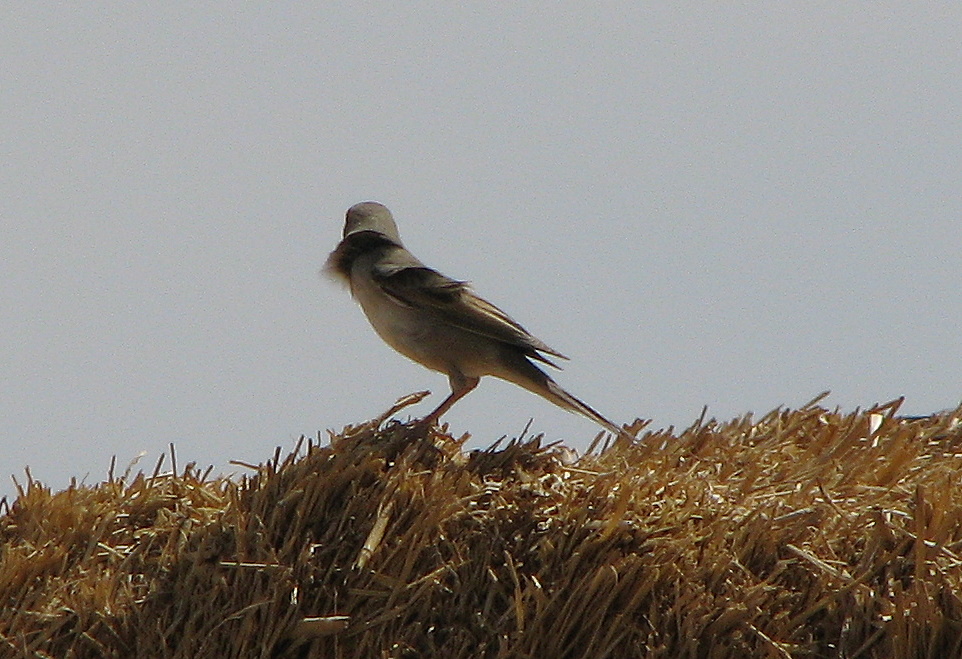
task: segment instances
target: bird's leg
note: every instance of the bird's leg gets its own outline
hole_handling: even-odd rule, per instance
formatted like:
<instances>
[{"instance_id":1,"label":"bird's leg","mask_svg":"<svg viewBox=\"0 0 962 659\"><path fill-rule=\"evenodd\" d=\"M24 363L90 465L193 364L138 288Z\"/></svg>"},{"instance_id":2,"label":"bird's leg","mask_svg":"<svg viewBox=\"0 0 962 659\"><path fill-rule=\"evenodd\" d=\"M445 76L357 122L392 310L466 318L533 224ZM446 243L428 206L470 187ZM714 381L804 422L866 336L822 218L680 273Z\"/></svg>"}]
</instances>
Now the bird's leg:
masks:
<instances>
[{"instance_id":1,"label":"bird's leg","mask_svg":"<svg viewBox=\"0 0 962 659\"><path fill-rule=\"evenodd\" d=\"M479 385L480 377L468 377L457 371L449 374L449 380L451 388L451 394L433 411L420 421L426 425L432 425L459 400Z\"/></svg>"}]
</instances>

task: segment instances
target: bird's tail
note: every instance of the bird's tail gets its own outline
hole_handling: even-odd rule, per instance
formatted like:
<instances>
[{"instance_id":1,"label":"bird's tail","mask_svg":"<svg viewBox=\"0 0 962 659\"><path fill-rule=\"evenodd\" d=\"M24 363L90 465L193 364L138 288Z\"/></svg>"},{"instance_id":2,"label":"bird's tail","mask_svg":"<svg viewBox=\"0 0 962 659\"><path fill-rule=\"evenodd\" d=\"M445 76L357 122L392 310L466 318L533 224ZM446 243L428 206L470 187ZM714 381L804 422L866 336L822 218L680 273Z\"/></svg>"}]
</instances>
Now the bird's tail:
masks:
<instances>
[{"instance_id":1,"label":"bird's tail","mask_svg":"<svg viewBox=\"0 0 962 659\"><path fill-rule=\"evenodd\" d=\"M630 436L625 429L616 425L591 407L562 388L550 377L546 376L546 387L547 393L539 392L542 396L561 407L570 411L578 413L594 421L616 436Z\"/></svg>"},{"instance_id":2,"label":"bird's tail","mask_svg":"<svg viewBox=\"0 0 962 659\"><path fill-rule=\"evenodd\" d=\"M582 415L594 421L616 436L634 440L635 438L622 427L616 425L591 407L573 395L566 391L544 372L525 358L522 357L512 365L510 377L502 374L496 375L513 382L539 395L562 408Z\"/></svg>"}]
</instances>

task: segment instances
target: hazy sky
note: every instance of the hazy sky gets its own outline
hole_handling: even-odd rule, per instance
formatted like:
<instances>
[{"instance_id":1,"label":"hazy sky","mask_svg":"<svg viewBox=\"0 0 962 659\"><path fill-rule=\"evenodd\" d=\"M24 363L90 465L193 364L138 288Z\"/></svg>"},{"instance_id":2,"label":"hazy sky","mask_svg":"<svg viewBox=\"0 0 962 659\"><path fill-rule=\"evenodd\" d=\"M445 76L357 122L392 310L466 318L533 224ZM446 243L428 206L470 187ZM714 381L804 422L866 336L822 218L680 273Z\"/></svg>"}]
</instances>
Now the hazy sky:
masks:
<instances>
[{"instance_id":1,"label":"hazy sky","mask_svg":"<svg viewBox=\"0 0 962 659\"><path fill-rule=\"evenodd\" d=\"M962 374L962 3L753 3L736 9L707 4L625 3L418 3L313 6L225 4L222 11L161 3L21 3L5 7L0 29L0 494L9 494L27 464L35 477L59 489L73 476L94 484L105 476L112 454L121 468L142 451L147 470L172 441L180 459L232 471L228 459L259 463L300 436L369 419L406 393L431 388L435 396L409 412L426 413L448 392L446 378L409 362L381 343L347 292L317 274L340 236L345 208L371 198L392 208L407 246L426 263L473 285L545 342L572 357L557 381L616 422L651 417L654 427L689 424L706 404L718 419L800 404L830 388L827 404L849 410L905 395L907 413L924 413L960 404ZM507 383L487 379L445 417L455 433L471 432L473 447L518 434L532 416L532 431L583 449L597 427Z\"/></svg>"}]
</instances>

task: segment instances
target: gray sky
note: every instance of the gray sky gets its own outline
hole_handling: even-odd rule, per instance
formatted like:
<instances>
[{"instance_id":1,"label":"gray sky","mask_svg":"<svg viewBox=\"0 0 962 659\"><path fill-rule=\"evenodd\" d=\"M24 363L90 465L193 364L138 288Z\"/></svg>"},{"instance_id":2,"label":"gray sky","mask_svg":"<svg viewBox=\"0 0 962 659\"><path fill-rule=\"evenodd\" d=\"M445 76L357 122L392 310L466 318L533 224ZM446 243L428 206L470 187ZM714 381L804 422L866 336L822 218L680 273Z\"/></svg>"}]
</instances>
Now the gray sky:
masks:
<instances>
[{"instance_id":1,"label":"gray sky","mask_svg":"<svg viewBox=\"0 0 962 659\"><path fill-rule=\"evenodd\" d=\"M231 471L230 458L259 463L304 434L370 419L403 394L426 388L436 395L411 412L425 413L447 393L446 379L402 358L381 343L347 293L317 273L340 236L345 208L371 198L392 208L407 246L426 263L473 285L544 341L572 357L557 381L616 422L651 417L655 427L689 424L706 404L719 419L803 402L828 388L828 404L847 410L906 395L905 412L925 413L960 403L962 300L962 5L955 3L762 3L740 8L623 4L417 3L316 7L225 5L222 12L157 4L22 3L5 8L0 33L0 494L9 494L27 464L35 477L59 489L72 477L98 483L115 454L121 468L142 451L145 469L174 441L180 459ZM532 430L583 449L597 427L507 383L487 379L445 417L456 433L471 432L473 447L517 434L532 416Z\"/></svg>"}]
</instances>

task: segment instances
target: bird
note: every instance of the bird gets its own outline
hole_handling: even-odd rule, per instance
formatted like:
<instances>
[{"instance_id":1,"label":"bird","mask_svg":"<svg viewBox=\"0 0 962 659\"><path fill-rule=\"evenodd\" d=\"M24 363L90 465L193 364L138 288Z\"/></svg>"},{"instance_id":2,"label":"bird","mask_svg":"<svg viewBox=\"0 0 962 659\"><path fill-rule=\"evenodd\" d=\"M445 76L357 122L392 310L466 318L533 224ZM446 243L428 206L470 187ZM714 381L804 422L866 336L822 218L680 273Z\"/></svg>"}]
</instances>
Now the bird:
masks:
<instances>
[{"instance_id":1,"label":"bird","mask_svg":"<svg viewBox=\"0 0 962 659\"><path fill-rule=\"evenodd\" d=\"M616 435L627 435L626 431L565 390L534 362L561 369L551 358L567 360L566 356L534 336L502 310L474 293L467 282L453 279L423 264L403 245L392 212L380 202L366 201L351 206L346 213L342 239L325 262L324 271L335 280L346 285L380 338L402 355L430 369L447 375L452 393L420 422L433 424L458 401L478 386L481 377L490 375L516 384L569 411L583 415Z\"/></svg>"}]
</instances>

